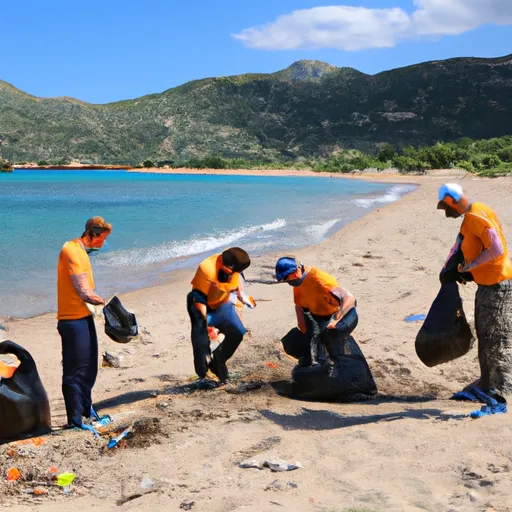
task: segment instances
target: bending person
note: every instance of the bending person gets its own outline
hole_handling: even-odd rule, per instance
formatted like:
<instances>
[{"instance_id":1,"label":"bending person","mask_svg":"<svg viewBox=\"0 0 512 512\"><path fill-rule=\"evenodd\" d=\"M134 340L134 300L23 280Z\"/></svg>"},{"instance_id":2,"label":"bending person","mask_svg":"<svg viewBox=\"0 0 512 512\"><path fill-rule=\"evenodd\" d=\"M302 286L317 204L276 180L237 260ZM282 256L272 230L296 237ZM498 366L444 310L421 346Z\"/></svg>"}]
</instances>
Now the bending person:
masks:
<instances>
[{"instance_id":1,"label":"bending person","mask_svg":"<svg viewBox=\"0 0 512 512\"><path fill-rule=\"evenodd\" d=\"M478 285L475 302L475 325L478 342L478 352L480 367L480 378L462 392L454 395L454 398L462 398L477 399L491 405L491 412L502 412L506 409L504 396L512 393L512 264L509 258L506 240L500 223L494 211L483 203L471 202L458 184L446 184L440 187L438 209L445 210L445 216L449 218L464 217L456 243L449 255L461 250L464 261L458 267L458 275L452 279L464 282L472 279Z\"/></svg>"},{"instance_id":2,"label":"bending person","mask_svg":"<svg viewBox=\"0 0 512 512\"><path fill-rule=\"evenodd\" d=\"M83 423L83 417L100 420L92 405L92 389L95 383L98 371L98 341L93 316L87 304L100 305L105 303L104 299L93 291L95 287L89 254L100 249L113 228L100 217L93 217L87 221L82 237L65 243L60 253L58 264L58 329L62 342L63 372L62 388L69 427L76 427L93 431L91 426Z\"/></svg>"},{"instance_id":3,"label":"bending person","mask_svg":"<svg viewBox=\"0 0 512 512\"><path fill-rule=\"evenodd\" d=\"M286 352L299 359L299 365L306 366L320 364L326 361L324 347L334 363L344 354L344 344L358 324L358 316L356 308L356 299L350 292L339 286L335 278L322 270L312 267L305 267L293 257L282 257L277 262L275 270L276 277L279 282L285 282L294 288L294 298L298 327L304 336L297 338L289 345L284 347Z\"/></svg>"},{"instance_id":4,"label":"bending person","mask_svg":"<svg viewBox=\"0 0 512 512\"><path fill-rule=\"evenodd\" d=\"M200 264L192 281L192 290L187 297L187 309L191 320L192 328L191 334L193 350L195 370L199 378L199 387L208 388L216 387L217 383L207 377L208 369L217 376L221 382L225 382L229 376L226 362L233 356L247 331L238 312L237 304L243 303L252 309L255 305L253 299L246 296L243 290L243 277L241 273L250 266L250 259L248 253L243 249L235 247L226 250L221 254L216 254L207 258ZM208 330L213 327L225 335L224 340L211 354L210 342Z\"/></svg>"}]
</instances>

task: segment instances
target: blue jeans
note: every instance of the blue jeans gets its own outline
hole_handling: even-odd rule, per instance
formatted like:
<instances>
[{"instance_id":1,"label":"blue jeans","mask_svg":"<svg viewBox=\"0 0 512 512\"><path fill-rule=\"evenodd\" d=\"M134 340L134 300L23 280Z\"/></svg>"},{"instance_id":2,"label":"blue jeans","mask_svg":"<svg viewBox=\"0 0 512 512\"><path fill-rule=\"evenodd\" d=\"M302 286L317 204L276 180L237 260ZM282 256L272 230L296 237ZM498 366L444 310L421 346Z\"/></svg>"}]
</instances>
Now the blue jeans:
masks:
<instances>
[{"instance_id":1,"label":"blue jeans","mask_svg":"<svg viewBox=\"0 0 512 512\"><path fill-rule=\"evenodd\" d=\"M92 404L92 389L95 383L98 371L98 342L93 316L75 320L59 320L58 325L58 331L61 337L62 343L63 373L62 388L66 409L68 425L80 426L82 422L82 417L89 417Z\"/></svg>"}]
</instances>

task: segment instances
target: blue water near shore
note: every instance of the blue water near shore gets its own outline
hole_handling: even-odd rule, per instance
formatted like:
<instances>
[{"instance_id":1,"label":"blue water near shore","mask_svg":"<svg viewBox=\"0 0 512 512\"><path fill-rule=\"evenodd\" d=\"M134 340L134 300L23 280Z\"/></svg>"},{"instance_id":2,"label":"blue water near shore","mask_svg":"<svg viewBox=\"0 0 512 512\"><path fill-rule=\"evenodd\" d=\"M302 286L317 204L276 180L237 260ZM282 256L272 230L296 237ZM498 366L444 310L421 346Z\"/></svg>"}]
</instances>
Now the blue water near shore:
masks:
<instances>
[{"instance_id":1,"label":"blue water near shore","mask_svg":"<svg viewBox=\"0 0 512 512\"><path fill-rule=\"evenodd\" d=\"M0 280L0 316L24 317L55 310L56 298L56 265L59 252L64 242L81 236L86 219L99 214L114 226L107 247L92 259L99 293L106 295L144 287L161 282L168 272L179 267L194 265L203 257L230 245L240 245L254 255L278 251L289 251L319 242L332 234L343 225L363 215L373 208L396 200L415 187L410 185L398 185L319 177L281 177L139 174L120 171L43 171L17 170L11 174L0 174L0 231L1 235Z\"/></svg>"}]
</instances>

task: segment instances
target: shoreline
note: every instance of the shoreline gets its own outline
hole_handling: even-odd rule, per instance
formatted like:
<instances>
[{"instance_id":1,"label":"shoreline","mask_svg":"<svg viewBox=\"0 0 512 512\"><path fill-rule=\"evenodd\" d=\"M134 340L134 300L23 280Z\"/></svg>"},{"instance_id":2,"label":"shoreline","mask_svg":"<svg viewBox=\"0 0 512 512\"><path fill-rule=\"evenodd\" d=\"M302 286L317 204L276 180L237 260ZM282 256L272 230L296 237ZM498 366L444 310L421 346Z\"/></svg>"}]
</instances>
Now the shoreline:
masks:
<instances>
[{"instance_id":1,"label":"shoreline","mask_svg":"<svg viewBox=\"0 0 512 512\"><path fill-rule=\"evenodd\" d=\"M370 181L384 183L410 185L416 188L406 193L396 200L381 206L375 206L371 208L361 216L344 224L336 231L326 238L318 242L301 247L294 251L298 253L312 249L338 236L341 232L360 219L366 217L376 210L387 208L403 200L404 197L413 193L421 186L421 182L416 182L397 180L388 181L384 176L378 180L369 177L356 175L350 178L363 181ZM181 268L159 273L160 276L165 276L163 282L159 283L155 283L144 287L131 289L127 291L116 293L121 299L124 296L145 292L148 292L153 289L169 284L177 276L184 279L185 274L190 274L190 269L194 267L188 265ZM56 309L27 316L0 315L0 324L14 323L36 319L53 315L56 316ZM269 174L265 173L264 176L281 176L292 177L297 174L283 174L278 170L271 170ZM185 169L175 174L204 174L217 175L216 170L207 173L187 172L190 169ZM266 252L251 259L260 260L269 257L277 253L272 252ZM332 177L343 178L346 176L334 173L334 176L323 176L326 177ZM306 176L317 177L319 173L312 172ZM153 170L149 169L143 172L153 173ZM174 174L173 172L163 173L164 174ZM294 171L301 174L304 171ZM227 172L220 175L230 175ZM190 259L197 255L190 255ZM246 174L237 174L245 176Z\"/></svg>"},{"instance_id":2,"label":"shoreline","mask_svg":"<svg viewBox=\"0 0 512 512\"><path fill-rule=\"evenodd\" d=\"M178 175L206 175L229 176L257 176L280 177L312 177L354 179L370 181L393 183L405 183L416 184L417 179L425 179L447 177L461 179L473 176L466 171L458 169L444 169L429 171L423 173L401 173L397 170L392 168L381 171L370 169L359 171L352 171L347 173L324 171L315 171L308 169L206 169L180 168L135 168L127 166L93 164L89 165L80 164L63 166L39 166L34 165L14 166L14 170L61 170L65 171L96 170L114 170L125 171L129 173Z\"/></svg>"},{"instance_id":3,"label":"shoreline","mask_svg":"<svg viewBox=\"0 0 512 512\"><path fill-rule=\"evenodd\" d=\"M290 170L260 170L256 171L244 170L233 172L227 170L203 169L199 170L193 169L174 169L164 170L157 168L148 168L126 172L138 172L154 174L203 175L222 175L261 176L292 177L296 176L342 178L365 181L394 184L412 185L416 188L402 196L397 200L380 206L374 207L360 217L345 224L327 238L319 242L296 249L298 253L312 249L337 237L340 233L359 220L367 217L377 210L388 208L402 201L407 196L419 189L428 179L438 179L445 176L453 178L466 177L467 173L462 174L458 171L449 170L445 171L439 171L435 174L423 175L413 175L417 179L410 181L411 175L403 175L396 173L380 174L360 172L348 174ZM180 276L190 271L191 266L165 272L161 274L166 276L164 282L130 290L117 294L121 297L146 291L166 285L176 276ZM28 316L22 316L0 315L0 323L5 324L9 322L14 323L31 320L56 314L56 309ZM255 259L262 259L276 254L272 252L261 254Z\"/></svg>"}]
</instances>

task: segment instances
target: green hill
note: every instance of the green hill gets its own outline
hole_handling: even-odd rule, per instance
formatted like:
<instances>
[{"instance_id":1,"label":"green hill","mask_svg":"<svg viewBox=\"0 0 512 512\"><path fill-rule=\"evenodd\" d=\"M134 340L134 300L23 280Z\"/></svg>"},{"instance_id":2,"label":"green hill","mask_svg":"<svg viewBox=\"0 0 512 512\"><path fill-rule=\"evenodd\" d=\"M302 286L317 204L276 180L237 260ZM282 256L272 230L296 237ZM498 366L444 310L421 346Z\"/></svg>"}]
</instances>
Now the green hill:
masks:
<instances>
[{"instance_id":1,"label":"green hill","mask_svg":"<svg viewBox=\"0 0 512 512\"><path fill-rule=\"evenodd\" d=\"M178 160L209 155L255 159L293 158L303 156L325 156L342 147L371 150L379 143L388 142L399 146L429 144L466 137L477 139L495 137L512 133L512 55L494 59L462 58L430 62L371 75L367 75L351 68L339 68L315 61L299 61L285 70L271 74L253 74L197 80L169 90L135 99L102 105L95 105L68 98L36 98L0 80L0 156L12 161L53 161L74 159L89 163L135 164L145 160Z\"/></svg>"}]
</instances>

